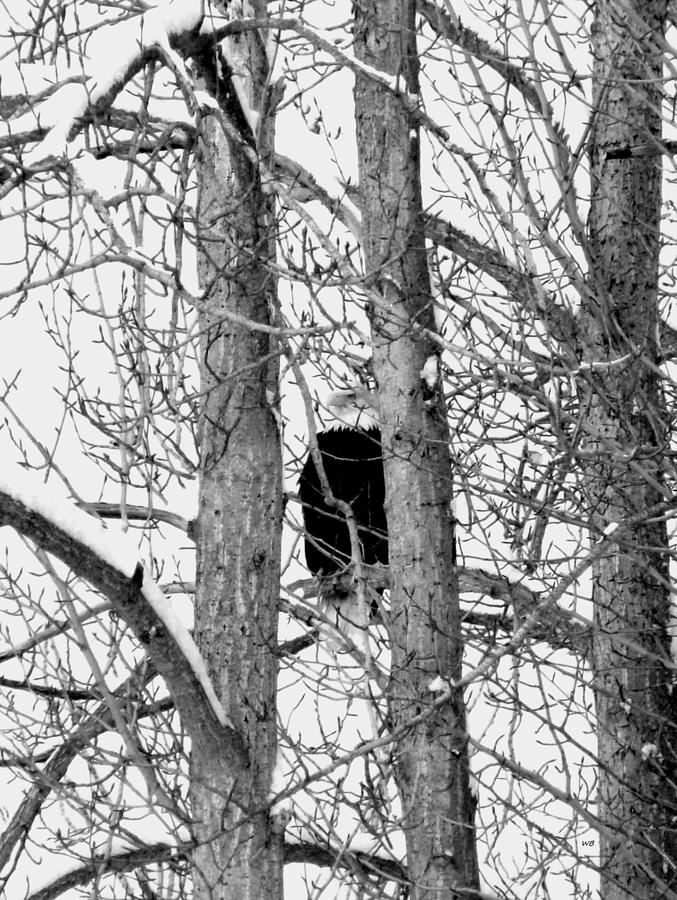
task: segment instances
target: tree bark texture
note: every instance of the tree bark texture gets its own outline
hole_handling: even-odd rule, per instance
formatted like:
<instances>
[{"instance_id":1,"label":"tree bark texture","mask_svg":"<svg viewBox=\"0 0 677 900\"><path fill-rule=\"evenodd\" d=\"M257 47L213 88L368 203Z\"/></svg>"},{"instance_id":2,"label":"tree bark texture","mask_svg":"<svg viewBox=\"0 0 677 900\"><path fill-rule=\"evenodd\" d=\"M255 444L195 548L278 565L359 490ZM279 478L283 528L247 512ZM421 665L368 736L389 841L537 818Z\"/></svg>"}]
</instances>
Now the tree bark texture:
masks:
<instances>
[{"instance_id":1,"label":"tree bark texture","mask_svg":"<svg viewBox=\"0 0 677 900\"><path fill-rule=\"evenodd\" d=\"M355 94L359 172L363 219L363 251L370 302L375 374L378 382L385 473L391 583L392 671L389 704L394 727L401 727L430 703L429 682L439 674L453 680L460 677L462 661L448 429L440 392L422 386L421 374L425 361L437 351L423 330L434 328L424 234L420 183L418 127L395 93L419 93L414 2L361 0L355 6L355 53L362 62L395 76L397 88L393 94L362 75L356 79ZM402 801L408 865L413 898L467 896L462 889L479 887L473 825L473 804L469 789L464 702L460 693L454 702L409 731L396 748L396 776Z\"/></svg>"},{"instance_id":2,"label":"tree bark texture","mask_svg":"<svg viewBox=\"0 0 677 900\"><path fill-rule=\"evenodd\" d=\"M661 158L607 159L607 149L661 138L662 46L666 12L666 0L617 0L597 3L593 29L594 77L591 146L591 205L589 219L590 278L580 317L582 358L594 364L579 381L587 508L591 510L592 533L598 535L613 523L637 522L623 532L616 550L593 564L594 633L592 662L598 725L599 782L598 811L604 826L600 831L602 897L607 900L677 896L677 825L675 705L671 693L672 671L661 662L670 660L669 618L670 610L669 560L666 524L658 509L668 496L664 484L668 431L658 368L658 267L661 200Z\"/></svg>"},{"instance_id":3,"label":"tree bark texture","mask_svg":"<svg viewBox=\"0 0 677 900\"><path fill-rule=\"evenodd\" d=\"M249 755L246 767L231 763L229 779L221 779L211 756L195 743L192 749L191 787L195 835L200 845L194 856L195 897L213 900L282 897L282 835L265 810L276 755L277 603L279 590L282 513L281 451L278 427L272 410L278 399L278 350L268 334L228 320L230 312L266 326L275 316L275 282L270 265L275 256L273 203L262 193L254 146L265 146L266 136L249 133L231 80L227 80L222 99L223 114L203 117L197 163L199 272L204 296L199 312L202 403L199 513L196 528L197 556L195 635L220 698ZM248 84L250 109L261 112L266 63L259 33L234 38L227 57ZM245 132L242 140L236 136L233 123ZM212 71L226 71L222 63Z\"/></svg>"}]
</instances>

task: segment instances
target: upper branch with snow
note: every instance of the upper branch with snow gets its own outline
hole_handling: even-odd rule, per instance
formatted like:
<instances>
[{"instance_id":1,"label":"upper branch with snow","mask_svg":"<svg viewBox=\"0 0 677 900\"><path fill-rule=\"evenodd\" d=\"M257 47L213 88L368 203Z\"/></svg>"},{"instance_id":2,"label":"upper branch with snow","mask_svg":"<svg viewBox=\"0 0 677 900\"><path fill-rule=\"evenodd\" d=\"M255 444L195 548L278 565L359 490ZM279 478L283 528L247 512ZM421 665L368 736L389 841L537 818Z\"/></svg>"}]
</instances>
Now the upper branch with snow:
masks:
<instances>
[{"instance_id":1,"label":"upper branch with snow","mask_svg":"<svg viewBox=\"0 0 677 900\"><path fill-rule=\"evenodd\" d=\"M108 105L126 83L151 58L161 58L179 73L185 74L184 62L172 47L172 38L187 32L198 32L204 16L204 0L166 0L140 15L112 22L94 32L87 43L87 55L83 62L83 76L62 85L31 109L14 119L4 123L6 135L18 137L23 133L46 132L41 141L24 159L24 164L30 167L50 158L62 156L67 147L69 136L88 109Z\"/></svg>"}]
</instances>

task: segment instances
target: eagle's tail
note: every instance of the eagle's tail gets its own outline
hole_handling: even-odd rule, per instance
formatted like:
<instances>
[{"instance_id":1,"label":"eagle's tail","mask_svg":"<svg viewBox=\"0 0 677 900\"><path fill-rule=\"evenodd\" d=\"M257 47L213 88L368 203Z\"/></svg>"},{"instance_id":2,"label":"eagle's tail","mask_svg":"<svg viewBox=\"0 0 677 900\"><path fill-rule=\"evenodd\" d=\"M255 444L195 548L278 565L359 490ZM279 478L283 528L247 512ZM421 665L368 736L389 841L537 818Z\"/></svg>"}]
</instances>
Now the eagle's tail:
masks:
<instances>
[{"instance_id":1,"label":"eagle's tail","mask_svg":"<svg viewBox=\"0 0 677 900\"><path fill-rule=\"evenodd\" d=\"M323 621L320 627L321 642L331 653L342 652L350 652L354 647L362 652L368 636L369 614L369 606L365 599L359 596L359 592L356 590L340 596L330 593L323 595L319 603L319 608Z\"/></svg>"}]
</instances>

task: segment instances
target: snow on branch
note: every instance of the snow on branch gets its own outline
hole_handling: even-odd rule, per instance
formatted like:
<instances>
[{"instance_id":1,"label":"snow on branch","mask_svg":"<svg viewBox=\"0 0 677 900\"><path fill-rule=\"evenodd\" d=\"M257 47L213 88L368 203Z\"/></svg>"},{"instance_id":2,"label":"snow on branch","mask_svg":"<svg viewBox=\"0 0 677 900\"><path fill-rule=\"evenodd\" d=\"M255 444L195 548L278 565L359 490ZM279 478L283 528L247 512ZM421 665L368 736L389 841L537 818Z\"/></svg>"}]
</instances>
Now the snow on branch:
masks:
<instances>
[{"instance_id":1,"label":"snow on branch","mask_svg":"<svg viewBox=\"0 0 677 900\"><path fill-rule=\"evenodd\" d=\"M0 525L9 525L58 558L105 595L133 629L140 642L145 645L160 674L165 680L179 711L185 719L190 719L196 729L224 744L223 728L229 729L230 723L214 689L199 651L191 635L174 613L169 602L155 582L145 574L138 558L138 549L130 538L117 527L105 527L102 522L79 509L63 494L19 467L8 467L3 470L0 480ZM221 728L208 721L203 711L207 704ZM235 735L231 735L231 750L243 752Z\"/></svg>"},{"instance_id":2,"label":"snow on branch","mask_svg":"<svg viewBox=\"0 0 677 900\"><path fill-rule=\"evenodd\" d=\"M91 36L87 45L87 58L83 60L85 78L62 86L34 108L4 125L4 131L13 134L47 128L47 135L23 161L29 166L64 153L70 132L88 108L112 93L117 92L140 67L143 57L150 51L157 51L177 71L185 73L183 62L170 45L170 37L195 29L201 24L204 14L204 0L163 0L140 15L105 24Z\"/></svg>"},{"instance_id":3,"label":"snow on branch","mask_svg":"<svg viewBox=\"0 0 677 900\"><path fill-rule=\"evenodd\" d=\"M88 884L103 873L116 874L124 873L148 866L169 863L176 865L189 859L194 845L190 843L174 844L167 841L159 841L152 844L145 844L137 848L116 850L104 859L94 858L85 861L75 869L53 878L42 888L28 895L27 900L55 900L71 889ZM296 841L284 843L284 863L305 863L332 868L338 867L352 873L371 884L395 880L405 884L409 881L406 867L397 860L383 855L353 851L347 848L325 847L311 841ZM484 894L476 897L495 900Z\"/></svg>"},{"instance_id":4,"label":"snow on branch","mask_svg":"<svg viewBox=\"0 0 677 900\"><path fill-rule=\"evenodd\" d=\"M361 211L351 198L349 185L342 184L336 179L323 173L318 165L315 171L311 171L307 166L277 152L274 157L274 174L282 180L298 202L319 201L348 228L357 240L361 240L362 234Z\"/></svg>"},{"instance_id":5,"label":"snow on branch","mask_svg":"<svg viewBox=\"0 0 677 900\"><path fill-rule=\"evenodd\" d=\"M54 900L72 889L89 883L103 872L113 874L130 872L143 867L168 862L176 863L187 858L192 844L177 845L164 841L154 843L114 852L107 855L105 859L95 856L85 861L78 867L54 878L42 888L28 895L26 900Z\"/></svg>"},{"instance_id":6,"label":"snow on branch","mask_svg":"<svg viewBox=\"0 0 677 900\"><path fill-rule=\"evenodd\" d=\"M129 579L133 576L138 560L138 550L132 539L118 527L107 528L97 519L86 513L70 501L64 492L51 485L46 485L40 478L17 466L4 468L0 481L0 493L9 495L29 509L49 520L69 534L75 542L86 544L93 553Z\"/></svg>"}]
</instances>

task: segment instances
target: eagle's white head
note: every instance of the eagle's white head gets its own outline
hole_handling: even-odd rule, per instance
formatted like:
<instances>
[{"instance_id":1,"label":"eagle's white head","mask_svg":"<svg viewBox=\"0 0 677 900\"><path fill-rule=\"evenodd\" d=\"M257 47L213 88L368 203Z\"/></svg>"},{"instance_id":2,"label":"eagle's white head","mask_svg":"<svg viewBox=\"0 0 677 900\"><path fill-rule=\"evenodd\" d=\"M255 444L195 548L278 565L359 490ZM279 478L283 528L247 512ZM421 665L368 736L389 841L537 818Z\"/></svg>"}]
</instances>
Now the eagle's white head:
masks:
<instances>
[{"instance_id":1,"label":"eagle's white head","mask_svg":"<svg viewBox=\"0 0 677 900\"><path fill-rule=\"evenodd\" d=\"M334 418L333 422L328 423L327 429L348 428L359 428L365 430L379 427L378 399L375 393L362 386L356 386L351 389L332 393L326 398L325 405Z\"/></svg>"}]
</instances>

